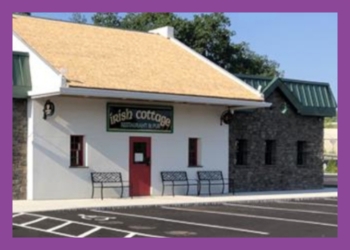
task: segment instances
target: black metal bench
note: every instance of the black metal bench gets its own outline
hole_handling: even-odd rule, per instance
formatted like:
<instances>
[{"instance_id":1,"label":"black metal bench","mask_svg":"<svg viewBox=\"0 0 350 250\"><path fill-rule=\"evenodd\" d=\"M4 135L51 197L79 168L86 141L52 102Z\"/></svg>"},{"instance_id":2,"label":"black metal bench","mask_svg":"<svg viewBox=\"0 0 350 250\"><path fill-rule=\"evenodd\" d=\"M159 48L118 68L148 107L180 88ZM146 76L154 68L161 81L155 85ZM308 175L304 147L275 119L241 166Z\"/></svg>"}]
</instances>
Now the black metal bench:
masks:
<instances>
[{"instance_id":1,"label":"black metal bench","mask_svg":"<svg viewBox=\"0 0 350 250\"><path fill-rule=\"evenodd\" d=\"M93 172L91 173L92 187L92 199L94 196L94 189L97 188L101 188L101 199L103 199L103 189L106 188L121 188L121 197L122 199L123 195L124 188L130 188L132 187L128 185L124 185L124 183L130 183L127 181L123 181L122 178L122 174L119 172ZM110 185L105 186L104 183L108 184ZM96 186L95 184L100 184L100 186Z\"/></svg>"},{"instance_id":2,"label":"black metal bench","mask_svg":"<svg viewBox=\"0 0 350 250\"><path fill-rule=\"evenodd\" d=\"M224 192L225 185L228 185L228 187L231 182L233 186L233 179L231 179L223 178L223 176L222 171L197 171L198 181L198 197L201 193L201 189L203 185L208 185L209 187L209 195L211 195L211 186L218 185L222 185L222 195Z\"/></svg>"},{"instance_id":3,"label":"black metal bench","mask_svg":"<svg viewBox=\"0 0 350 250\"><path fill-rule=\"evenodd\" d=\"M197 182L198 181L194 180L188 179L187 174L185 171L162 171L161 173L162 185L163 183L162 195L164 195L164 191L166 186L171 186L172 188L172 193L174 197L175 195L175 194L174 190L175 186L186 186L187 188L186 196L189 192L189 187L195 185L198 189ZM196 183L190 183L190 181L196 181Z\"/></svg>"}]
</instances>

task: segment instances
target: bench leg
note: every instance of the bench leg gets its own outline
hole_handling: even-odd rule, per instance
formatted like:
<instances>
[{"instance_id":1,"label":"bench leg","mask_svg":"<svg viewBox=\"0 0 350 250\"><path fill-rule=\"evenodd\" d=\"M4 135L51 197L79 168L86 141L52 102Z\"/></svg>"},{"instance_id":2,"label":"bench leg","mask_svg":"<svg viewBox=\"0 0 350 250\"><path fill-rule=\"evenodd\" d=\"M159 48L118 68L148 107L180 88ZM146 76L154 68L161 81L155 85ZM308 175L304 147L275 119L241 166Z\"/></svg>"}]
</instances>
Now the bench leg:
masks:
<instances>
[{"instance_id":1,"label":"bench leg","mask_svg":"<svg viewBox=\"0 0 350 250\"><path fill-rule=\"evenodd\" d=\"M173 182L172 188L173 198L175 195L174 188L174 184Z\"/></svg>"},{"instance_id":2,"label":"bench leg","mask_svg":"<svg viewBox=\"0 0 350 250\"><path fill-rule=\"evenodd\" d=\"M201 192L201 187L200 182L198 182L197 187L197 193L199 197Z\"/></svg>"},{"instance_id":3,"label":"bench leg","mask_svg":"<svg viewBox=\"0 0 350 250\"><path fill-rule=\"evenodd\" d=\"M162 192L162 197L164 194L164 190L165 188L163 183Z\"/></svg>"},{"instance_id":4,"label":"bench leg","mask_svg":"<svg viewBox=\"0 0 350 250\"><path fill-rule=\"evenodd\" d=\"M92 188L92 194L91 198L95 197L94 196L94 185Z\"/></svg>"},{"instance_id":5,"label":"bench leg","mask_svg":"<svg viewBox=\"0 0 350 250\"><path fill-rule=\"evenodd\" d=\"M121 199L123 196L123 186L121 186Z\"/></svg>"},{"instance_id":6,"label":"bench leg","mask_svg":"<svg viewBox=\"0 0 350 250\"><path fill-rule=\"evenodd\" d=\"M186 195L190 194L189 193L189 185L187 185L187 190Z\"/></svg>"},{"instance_id":7,"label":"bench leg","mask_svg":"<svg viewBox=\"0 0 350 250\"><path fill-rule=\"evenodd\" d=\"M225 183L224 185L223 183L222 194L224 194Z\"/></svg>"},{"instance_id":8,"label":"bench leg","mask_svg":"<svg viewBox=\"0 0 350 250\"><path fill-rule=\"evenodd\" d=\"M103 200L103 184L101 182L101 200Z\"/></svg>"}]
</instances>

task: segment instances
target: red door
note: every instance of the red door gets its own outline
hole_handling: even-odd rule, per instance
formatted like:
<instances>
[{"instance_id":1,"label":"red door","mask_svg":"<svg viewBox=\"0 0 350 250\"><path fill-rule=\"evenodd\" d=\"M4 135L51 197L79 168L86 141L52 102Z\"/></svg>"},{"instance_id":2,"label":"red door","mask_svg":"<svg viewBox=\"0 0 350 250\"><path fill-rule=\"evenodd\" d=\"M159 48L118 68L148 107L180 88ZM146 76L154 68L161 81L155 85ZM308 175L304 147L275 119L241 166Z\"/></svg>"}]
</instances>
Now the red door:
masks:
<instances>
[{"instance_id":1,"label":"red door","mask_svg":"<svg viewBox=\"0 0 350 250\"><path fill-rule=\"evenodd\" d=\"M151 160L151 137L130 137L129 163L130 169L129 174L129 178L131 185L130 194L133 196L150 196Z\"/></svg>"}]
</instances>

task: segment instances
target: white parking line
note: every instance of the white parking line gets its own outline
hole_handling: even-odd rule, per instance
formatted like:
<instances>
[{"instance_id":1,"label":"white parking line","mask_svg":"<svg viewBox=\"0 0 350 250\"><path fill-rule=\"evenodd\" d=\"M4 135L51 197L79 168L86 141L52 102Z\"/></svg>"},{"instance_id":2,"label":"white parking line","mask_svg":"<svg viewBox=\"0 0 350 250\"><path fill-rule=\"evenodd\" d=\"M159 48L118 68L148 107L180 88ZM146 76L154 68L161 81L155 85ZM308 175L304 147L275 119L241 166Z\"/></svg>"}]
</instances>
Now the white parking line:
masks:
<instances>
[{"instance_id":1,"label":"white parking line","mask_svg":"<svg viewBox=\"0 0 350 250\"><path fill-rule=\"evenodd\" d=\"M125 233L127 234L134 233L137 235L154 238L164 238L166 237L156 235L152 235L148 234L140 233L127 230L119 229L103 226L98 226L102 229L105 229L111 231ZM25 214L34 216L39 217L43 217L60 221L73 223L76 224L88 226L92 227L96 227L96 225L94 224L86 223L64 219L59 218L50 216L43 216L38 214L30 213L23 213Z\"/></svg>"},{"instance_id":2,"label":"white parking line","mask_svg":"<svg viewBox=\"0 0 350 250\"><path fill-rule=\"evenodd\" d=\"M306 205L322 206L333 207L337 207L337 205L326 204L320 203L312 203L302 202L296 201L298 202L286 201L275 201L278 203L292 204L299 205L297 204Z\"/></svg>"},{"instance_id":3,"label":"white parking line","mask_svg":"<svg viewBox=\"0 0 350 250\"><path fill-rule=\"evenodd\" d=\"M13 218L23 215L23 213L17 213L19 214L15 214L14 213Z\"/></svg>"},{"instance_id":4,"label":"white parking line","mask_svg":"<svg viewBox=\"0 0 350 250\"><path fill-rule=\"evenodd\" d=\"M185 211L203 213L211 214L224 215L242 217L252 218L261 219L273 220L289 222L318 225L325 226L333 227L337 227L337 225L336 224L322 223L311 221L300 220L290 219L281 218L275 217L261 216L245 214L237 213L233 213L221 212L206 210L201 210L189 209L181 208L165 207L165 206L161 208L172 210Z\"/></svg>"},{"instance_id":5,"label":"white parking line","mask_svg":"<svg viewBox=\"0 0 350 250\"><path fill-rule=\"evenodd\" d=\"M157 217L146 216L134 214L130 214L117 212L96 210L90 210L92 211L102 213L119 215L123 216L139 218L155 220L168 222L196 226L211 228L221 229L226 230L236 231L248 233L264 235L269 235L269 233L267 232L258 231L245 229L232 227L228 227L215 225L199 223L185 221L169 219Z\"/></svg>"},{"instance_id":6,"label":"white parking line","mask_svg":"<svg viewBox=\"0 0 350 250\"><path fill-rule=\"evenodd\" d=\"M47 217L42 217L40 218L39 218L35 220L28 222L20 224L20 225L24 226L28 226L28 225L36 223L43 220L47 219Z\"/></svg>"},{"instance_id":7,"label":"white parking line","mask_svg":"<svg viewBox=\"0 0 350 250\"><path fill-rule=\"evenodd\" d=\"M101 229L101 227L96 227L78 236L78 238L83 238Z\"/></svg>"},{"instance_id":8,"label":"white parking line","mask_svg":"<svg viewBox=\"0 0 350 250\"><path fill-rule=\"evenodd\" d=\"M137 234L133 233L131 233L129 234L123 238L131 238L135 236Z\"/></svg>"},{"instance_id":9,"label":"white parking line","mask_svg":"<svg viewBox=\"0 0 350 250\"><path fill-rule=\"evenodd\" d=\"M58 232L48 232L47 230L33 227L29 226L24 226L20 224L13 223L13 225L24 228L33 230L43 232L52 234L71 238L75 238L78 236L75 236L71 235Z\"/></svg>"},{"instance_id":10,"label":"white parking line","mask_svg":"<svg viewBox=\"0 0 350 250\"><path fill-rule=\"evenodd\" d=\"M67 221L69 222L66 222L57 226L53 227L49 229L46 230L49 232L51 232L66 226L72 223L73 222Z\"/></svg>"},{"instance_id":11,"label":"white parking line","mask_svg":"<svg viewBox=\"0 0 350 250\"><path fill-rule=\"evenodd\" d=\"M271 207L259 206L247 205L231 203L222 203L226 206L242 207L258 209L273 210L280 211L295 212L299 212L317 214L333 215L337 215L337 213L324 212L318 211L309 210L291 209L283 208Z\"/></svg>"}]
</instances>

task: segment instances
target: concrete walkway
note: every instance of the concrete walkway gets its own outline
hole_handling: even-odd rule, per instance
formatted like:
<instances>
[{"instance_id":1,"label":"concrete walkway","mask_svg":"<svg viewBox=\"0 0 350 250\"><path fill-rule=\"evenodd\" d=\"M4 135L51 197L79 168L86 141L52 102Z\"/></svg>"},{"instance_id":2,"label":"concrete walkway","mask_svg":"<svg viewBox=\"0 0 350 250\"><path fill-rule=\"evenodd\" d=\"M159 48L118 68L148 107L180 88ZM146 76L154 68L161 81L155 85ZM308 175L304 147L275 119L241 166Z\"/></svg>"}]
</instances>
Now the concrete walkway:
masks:
<instances>
[{"instance_id":1,"label":"concrete walkway","mask_svg":"<svg viewBox=\"0 0 350 250\"><path fill-rule=\"evenodd\" d=\"M334 197L338 196L337 188L325 188L320 190L286 191L260 192L252 192L236 193L235 195L195 196L158 196L127 198L118 199L120 198L106 199L102 200L97 198L93 199L63 200L13 200L13 213L24 212L59 210L70 210L82 208L122 207L145 206L172 205L201 204L205 204L225 202L230 202L267 200L286 199L306 199L311 198Z\"/></svg>"}]
</instances>

